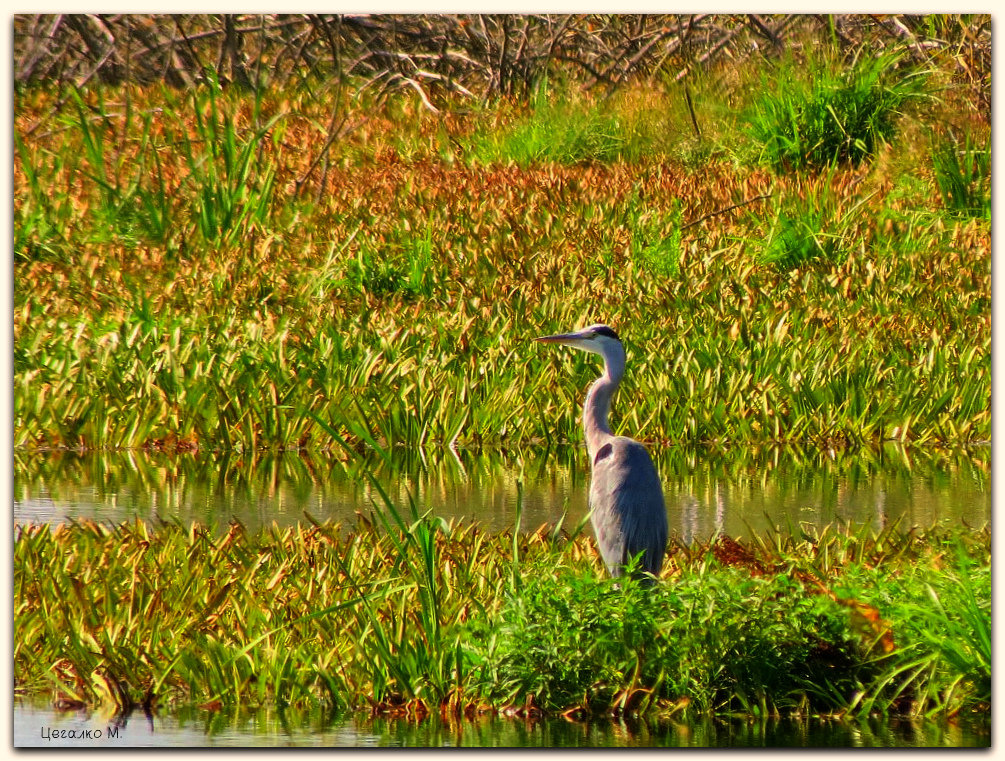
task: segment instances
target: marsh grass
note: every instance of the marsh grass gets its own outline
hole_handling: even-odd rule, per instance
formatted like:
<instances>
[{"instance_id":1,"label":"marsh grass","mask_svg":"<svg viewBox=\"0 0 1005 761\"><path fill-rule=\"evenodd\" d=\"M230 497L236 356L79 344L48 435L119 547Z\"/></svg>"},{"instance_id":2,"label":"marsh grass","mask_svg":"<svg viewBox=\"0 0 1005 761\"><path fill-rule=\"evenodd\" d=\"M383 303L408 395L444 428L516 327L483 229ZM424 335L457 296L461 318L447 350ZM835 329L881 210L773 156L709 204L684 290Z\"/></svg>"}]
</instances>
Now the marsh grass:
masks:
<instances>
[{"instance_id":1,"label":"marsh grass","mask_svg":"<svg viewBox=\"0 0 1005 761\"><path fill-rule=\"evenodd\" d=\"M546 162L573 164L621 160L634 161L658 146L657 130L666 124L654 118L654 113L615 103L596 103L561 95L562 89L543 82L536 87L527 112L505 128L478 135L469 154L481 162L512 161L522 166Z\"/></svg>"},{"instance_id":2,"label":"marsh grass","mask_svg":"<svg viewBox=\"0 0 1005 761\"><path fill-rule=\"evenodd\" d=\"M264 229L272 207L275 168L271 151L264 151L266 137L281 141L283 113L266 120L261 114L261 98L252 98L247 116L249 127L243 127L242 103L224 97L213 79L207 86L182 97L165 88L160 89L161 106L151 109L141 107L129 87L117 92L121 99L111 104L103 91L87 93L71 88L65 96L70 106L60 117L60 133L70 132L80 139L75 152L59 155L40 150L30 161L28 147L19 136L16 148L26 164L37 161L38 169L26 168L26 178L35 210L19 221L20 256L30 258L44 253L66 256L62 248L70 243L49 222L60 218L67 228L83 203L91 220L85 238L90 243L124 247L128 250L151 244L175 252L192 234L199 234L207 244L228 246L242 237ZM49 210L43 217L38 214L39 207Z\"/></svg>"},{"instance_id":3,"label":"marsh grass","mask_svg":"<svg viewBox=\"0 0 1005 761\"><path fill-rule=\"evenodd\" d=\"M228 245L239 237L264 226L270 213L275 174L275 168L269 154L263 154L263 143L283 117L282 113L263 122L260 115L261 99L255 96L250 119L254 127L245 133L239 133L235 125L235 115L222 108L217 95L218 83L211 81L208 87L193 94L190 106L194 122L195 132L191 139L182 132L181 149L188 165L189 181L196 187L194 216L200 233L207 242ZM282 132L278 129L272 139L282 140Z\"/></svg>"},{"instance_id":4,"label":"marsh grass","mask_svg":"<svg viewBox=\"0 0 1005 761\"><path fill-rule=\"evenodd\" d=\"M679 199L672 200L667 218L659 218L642 210L630 199L630 218L628 226L632 236L630 247L630 258L633 263L657 281L667 281L680 273L682 229L682 211Z\"/></svg>"},{"instance_id":5,"label":"marsh grass","mask_svg":"<svg viewBox=\"0 0 1005 761\"><path fill-rule=\"evenodd\" d=\"M868 192L858 197L845 195L839 191L840 181L832 169L823 173L818 181L799 182L782 197L773 201L776 211L770 228L761 245L761 261L786 272L802 266L822 266L828 269L841 265L856 249L861 247L868 234L863 231L860 216L870 199Z\"/></svg>"},{"instance_id":6,"label":"marsh grass","mask_svg":"<svg viewBox=\"0 0 1005 761\"><path fill-rule=\"evenodd\" d=\"M744 163L728 88L708 85L695 94L705 140L719 148L696 169L673 159L681 135L691 138L675 96L650 87L601 100L541 94L530 112L503 102L471 114L425 114L411 100L396 100L335 146L323 173L301 147L321 139L330 113L310 94L205 87L183 95L160 87L90 88L61 101L58 93L19 93L15 133L14 442L17 447L137 447L195 449L330 449L338 445L318 419L358 447L399 445L523 446L579 441L578 408L595 362L534 351L531 336L597 321L611 322L630 341L629 374L614 407L614 425L652 442L712 445L765 442L837 447L897 441L965 445L990 438L990 222L948 214L933 176L910 170L916 145L894 141L874 166L835 166L823 173L773 175ZM596 113L596 148L549 157L530 150L518 161L507 151L477 159L479 134L490 143L539 123L515 146L590 127ZM462 154L474 152L476 161L443 160L443 136Z\"/></svg>"},{"instance_id":7,"label":"marsh grass","mask_svg":"<svg viewBox=\"0 0 1005 761\"><path fill-rule=\"evenodd\" d=\"M234 523L226 530L171 524L23 526L14 542L15 688L91 704L327 707L414 716L475 714L487 710L595 715L641 713L745 714L764 717L785 714L955 713L987 706L990 575L985 572L991 548L987 531L965 533L825 530L767 535L745 545L722 536L690 545L672 544L662 582L650 590L605 578L592 540L545 527L533 532L487 532L380 505L353 526L310 523L249 533ZM942 548L958 548L947 574Z\"/></svg>"},{"instance_id":8,"label":"marsh grass","mask_svg":"<svg viewBox=\"0 0 1005 761\"><path fill-rule=\"evenodd\" d=\"M842 162L857 164L872 157L881 146L892 142L896 134L898 121L906 104L923 96L925 72L899 69L897 57L886 54L872 57L863 47L849 63L824 57L806 62L786 61L762 80L763 95L752 104L747 117L750 137L760 149L760 159L778 169L820 168Z\"/></svg>"},{"instance_id":9,"label":"marsh grass","mask_svg":"<svg viewBox=\"0 0 1005 761\"><path fill-rule=\"evenodd\" d=\"M428 298L432 293L435 284L432 277L433 255L432 230L428 225L423 237L410 237L397 244L388 245L383 252L370 247L361 248L356 258L347 262L342 279L335 285L344 287L358 294L379 297L396 294L406 299Z\"/></svg>"},{"instance_id":10,"label":"marsh grass","mask_svg":"<svg viewBox=\"0 0 1005 761\"><path fill-rule=\"evenodd\" d=\"M953 215L989 219L991 209L990 202L991 164L990 137L982 144L967 130L961 138L952 134L935 145L932 152L932 161L937 185L945 206Z\"/></svg>"}]
</instances>

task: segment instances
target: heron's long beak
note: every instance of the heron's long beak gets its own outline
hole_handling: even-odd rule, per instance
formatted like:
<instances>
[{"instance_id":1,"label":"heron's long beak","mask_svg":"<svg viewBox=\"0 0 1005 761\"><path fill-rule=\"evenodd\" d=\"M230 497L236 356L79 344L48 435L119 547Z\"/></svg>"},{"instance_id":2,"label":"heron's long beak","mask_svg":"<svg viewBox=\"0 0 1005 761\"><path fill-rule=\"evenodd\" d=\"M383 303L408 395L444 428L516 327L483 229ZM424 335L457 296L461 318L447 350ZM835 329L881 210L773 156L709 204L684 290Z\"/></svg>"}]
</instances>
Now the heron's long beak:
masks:
<instances>
[{"instance_id":1,"label":"heron's long beak","mask_svg":"<svg viewBox=\"0 0 1005 761\"><path fill-rule=\"evenodd\" d=\"M544 336L533 339L538 342L549 343L565 343L573 339L579 337L574 334L556 334L554 335Z\"/></svg>"},{"instance_id":2,"label":"heron's long beak","mask_svg":"<svg viewBox=\"0 0 1005 761\"><path fill-rule=\"evenodd\" d=\"M574 333L558 334L534 338L538 342L570 346L581 349L584 338L583 333L575 332Z\"/></svg>"}]
</instances>

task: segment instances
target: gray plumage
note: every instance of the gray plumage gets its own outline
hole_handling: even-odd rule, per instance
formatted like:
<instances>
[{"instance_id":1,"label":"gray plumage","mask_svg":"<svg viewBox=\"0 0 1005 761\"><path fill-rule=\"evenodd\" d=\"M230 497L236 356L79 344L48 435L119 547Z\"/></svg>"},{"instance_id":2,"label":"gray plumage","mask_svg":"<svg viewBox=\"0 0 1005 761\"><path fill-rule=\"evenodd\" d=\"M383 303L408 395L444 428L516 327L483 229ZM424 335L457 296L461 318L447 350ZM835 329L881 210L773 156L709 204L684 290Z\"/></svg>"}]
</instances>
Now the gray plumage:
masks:
<instances>
[{"instance_id":1,"label":"gray plumage","mask_svg":"<svg viewBox=\"0 0 1005 761\"><path fill-rule=\"evenodd\" d=\"M602 556L612 576L620 576L629 560L641 552L640 570L657 577L661 570L668 532L666 514L661 484L651 457L642 444L629 438L612 434L607 423L611 399L623 376L625 367L625 352L617 335L609 326L597 324L577 332L541 337L538 341L561 344L600 354L604 360L604 373L590 387L584 404L583 424L592 473L589 496L591 520Z\"/></svg>"}]
</instances>

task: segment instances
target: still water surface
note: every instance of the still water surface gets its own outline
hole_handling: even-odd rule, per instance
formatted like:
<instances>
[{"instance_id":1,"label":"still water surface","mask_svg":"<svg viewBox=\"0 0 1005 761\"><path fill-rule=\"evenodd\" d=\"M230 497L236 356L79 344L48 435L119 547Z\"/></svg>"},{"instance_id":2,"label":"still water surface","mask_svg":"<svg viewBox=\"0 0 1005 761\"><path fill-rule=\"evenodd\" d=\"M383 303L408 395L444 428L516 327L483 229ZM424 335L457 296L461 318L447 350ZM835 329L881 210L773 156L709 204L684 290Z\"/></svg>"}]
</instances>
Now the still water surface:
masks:
<instances>
[{"instance_id":1,"label":"still water surface","mask_svg":"<svg viewBox=\"0 0 1005 761\"><path fill-rule=\"evenodd\" d=\"M357 510L365 514L383 504L382 490L400 508L410 504L448 520L477 521L491 529L512 528L519 513L524 530L563 520L570 528L586 517L589 474L583 450L567 449L482 454L445 450L396 452L388 462L373 454L347 462L320 453L214 453L176 454L137 452L15 452L13 473L15 525L85 518L107 523L138 519L193 521L221 525L235 519L252 529L275 522L286 526L310 516L353 524ZM57 712L48 704L21 700L14 707L14 746L69 744L74 747L252 745L542 747L625 746L754 747L957 747L990 744L990 723L777 721L760 723L743 720L574 724L559 720L530 723L495 718L454 724L333 716L323 713L276 711L222 713L183 709L148 717L137 711L124 721L92 712ZM718 530L738 538L774 525L782 528L839 523L878 528L945 524L982 526L990 519L990 450L916 452L888 446L881 450L840 453L786 449L702 450L669 449L655 453L666 497L671 532L682 540L705 539ZM86 729L103 731L100 739L75 740ZM53 739L52 729L79 730Z\"/></svg>"},{"instance_id":2,"label":"still water surface","mask_svg":"<svg viewBox=\"0 0 1005 761\"><path fill-rule=\"evenodd\" d=\"M413 500L421 512L429 511L446 519L476 521L493 530L513 527L520 505L522 527L529 530L564 519L567 527L586 517L589 475L584 451L572 447L558 450L480 453L437 450L396 452L390 462L372 454L349 463L319 453L219 453L75 452L14 453L14 523L63 522L79 517L112 523L139 518L226 524L235 519L252 529L274 522L284 526L304 519L304 514L351 524L357 511L368 513L384 501L371 479L403 510ZM847 523L880 529L894 521L905 527L926 526L942 521L981 526L990 518L990 448L962 452L910 451L891 446L883 449L843 453L781 449L730 451L669 449L655 453L665 492L670 527L683 541L706 538L718 529L736 538L775 525Z\"/></svg>"},{"instance_id":3,"label":"still water surface","mask_svg":"<svg viewBox=\"0 0 1005 761\"><path fill-rule=\"evenodd\" d=\"M990 745L990 721L963 720L954 721L870 720L854 722L816 719L791 720L706 719L684 722L668 720L571 722L561 719L531 721L490 717L446 723L437 717L419 722L397 719L336 716L320 711L272 710L212 712L190 707L167 715L146 716L138 710L124 720L93 712L58 712L41 704L22 701L14 706L14 747L64 747L108 749L126 747L271 747L294 746L335 747L705 747L730 748L781 747L860 748L871 747L986 747Z\"/></svg>"}]
</instances>

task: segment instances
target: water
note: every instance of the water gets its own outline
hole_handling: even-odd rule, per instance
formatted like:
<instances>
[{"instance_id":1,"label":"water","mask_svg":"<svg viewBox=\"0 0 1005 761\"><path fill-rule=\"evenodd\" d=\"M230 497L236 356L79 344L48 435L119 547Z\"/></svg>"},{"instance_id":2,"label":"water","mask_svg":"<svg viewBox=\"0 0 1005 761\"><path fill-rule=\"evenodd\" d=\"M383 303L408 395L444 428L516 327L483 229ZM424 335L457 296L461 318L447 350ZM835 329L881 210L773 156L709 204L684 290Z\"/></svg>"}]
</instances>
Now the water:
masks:
<instances>
[{"instance_id":1,"label":"water","mask_svg":"<svg viewBox=\"0 0 1005 761\"><path fill-rule=\"evenodd\" d=\"M356 512L368 513L383 502L367 474L403 509L413 500L419 509L453 520L478 521L492 530L513 527L519 503L525 530L564 520L570 528L586 516L589 475L584 451L569 449L484 454L441 450L395 452L390 463L373 454L348 462L318 453L222 453L72 452L14 453L14 524L67 521L78 517L112 523L139 518L225 524L235 519L252 529L275 522L286 526L310 516L353 524ZM782 527L846 522L880 529L896 521L905 528L947 522L980 526L990 519L990 448L961 452L914 452L892 447L848 453L775 449L728 451L669 449L655 453L665 492L670 527L682 540L705 539L717 529L737 538L774 524Z\"/></svg>"},{"instance_id":2,"label":"water","mask_svg":"<svg viewBox=\"0 0 1005 761\"><path fill-rule=\"evenodd\" d=\"M448 520L478 521L491 529L511 529L519 511L524 530L563 520L570 528L585 518L589 475L583 450L570 449L482 454L444 450L395 452L390 462L367 454L350 463L319 453L217 453L177 454L134 452L15 452L13 473L14 525L85 518L107 523L138 519L224 524L237 519L251 530L275 522L285 526L310 516L351 523L383 502L370 477L402 508L410 501ZM990 719L956 723L893 721L846 722L817 720L756 722L741 720L570 723L560 719L536 722L489 717L449 724L434 718L423 722L293 711L215 712L189 708L146 716L139 711L124 719L95 712L55 711L48 703L21 699L14 706L14 746L122 747L127 746L373 746L566 747L601 746L757 747L959 747L990 744ZM705 539L718 529L736 538L769 526L823 525L837 522L873 526L983 525L991 518L990 450L918 452L891 447L844 454L771 448L716 451L669 449L655 453L665 492L671 531L683 540Z\"/></svg>"},{"instance_id":3,"label":"water","mask_svg":"<svg viewBox=\"0 0 1005 761\"><path fill-rule=\"evenodd\" d=\"M444 721L437 717L418 722L401 719L335 716L319 711L274 710L215 712L192 708L150 717L137 710L125 718L80 711L60 712L37 702L19 701L14 706L14 747L64 747L104 749L141 746L150 747L304 746L325 747L712 747L724 748L787 747L853 748L864 747L989 747L991 720L921 721L886 719L855 722L818 719L782 719L762 721L743 719L711 719L682 722L668 720L571 722L561 719L534 721L486 716L472 720Z\"/></svg>"}]
</instances>

